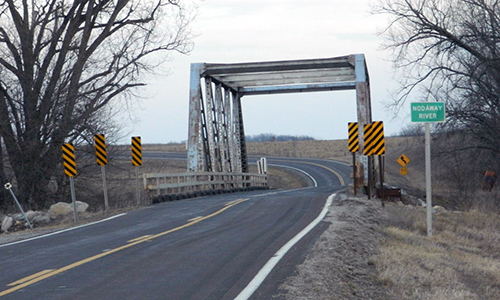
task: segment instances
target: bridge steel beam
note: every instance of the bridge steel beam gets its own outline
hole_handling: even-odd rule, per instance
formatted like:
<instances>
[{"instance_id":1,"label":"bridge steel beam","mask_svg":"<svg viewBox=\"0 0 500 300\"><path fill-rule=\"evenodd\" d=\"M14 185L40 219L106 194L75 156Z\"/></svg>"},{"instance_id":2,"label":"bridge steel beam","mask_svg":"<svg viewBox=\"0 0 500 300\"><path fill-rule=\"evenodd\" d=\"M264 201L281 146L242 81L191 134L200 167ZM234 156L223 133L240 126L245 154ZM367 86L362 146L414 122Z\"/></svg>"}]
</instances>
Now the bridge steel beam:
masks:
<instances>
[{"instance_id":1,"label":"bridge steel beam","mask_svg":"<svg viewBox=\"0 0 500 300\"><path fill-rule=\"evenodd\" d=\"M189 113L188 160L188 171L197 172L247 172L248 168L241 102L242 97L255 95L292 93L322 91L356 90L357 116L359 126L360 154L363 150L363 126L372 122L369 76L364 54L355 54L346 56L322 59L225 64L195 63L191 64Z\"/></svg>"},{"instance_id":2,"label":"bridge steel beam","mask_svg":"<svg viewBox=\"0 0 500 300\"><path fill-rule=\"evenodd\" d=\"M188 140L188 172L234 172L239 173L247 171L246 149L240 97L237 91L208 76L203 76L207 64L202 63L191 64Z\"/></svg>"}]
</instances>

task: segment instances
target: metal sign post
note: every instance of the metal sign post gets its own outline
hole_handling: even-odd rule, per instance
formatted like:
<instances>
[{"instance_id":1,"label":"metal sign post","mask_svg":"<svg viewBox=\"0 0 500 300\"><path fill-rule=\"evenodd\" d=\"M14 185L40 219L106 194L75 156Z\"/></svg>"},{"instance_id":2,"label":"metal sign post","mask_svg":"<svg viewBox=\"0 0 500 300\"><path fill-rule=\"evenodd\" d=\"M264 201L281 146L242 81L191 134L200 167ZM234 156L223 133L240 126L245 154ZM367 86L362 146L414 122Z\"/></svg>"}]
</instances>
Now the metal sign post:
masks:
<instances>
[{"instance_id":1,"label":"metal sign post","mask_svg":"<svg viewBox=\"0 0 500 300\"><path fill-rule=\"evenodd\" d=\"M139 136L134 136L136 137L132 137L131 149L132 157L132 163L136 170L136 191L137 205L140 206L140 197L139 176L139 168L142 164L142 152L141 137Z\"/></svg>"},{"instance_id":2,"label":"metal sign post","mask_svg":"<svg viewBox=\"0 0 500 300\"><path fill-rule=\"evenodd\" d=\"M17 206L21 212L23 216L28 224L31 230L33 230L32 224L30 222L22 208L22 207L19 202L17 198L13 192L11 188L13 188L12 187L11 183L6 183L4 186L10 193L14 200Z\"/></svg>"},{"instance_id":3,"label":"metal sign post","mask_svg":"<svg viewBox=\"0 0 500 300\"><path fill-rule=\"evenodd\" d=\"M105 138L103 134L98 134L94 136L95 141L96 155L96 160L98 165L101 166L101 170L103 186L104 199L105 213L107 213L109 208L107 188L106 179L105 167L108 163L107 156L105 141Z\"/></svg>"},{"instance_id":4,"label":"metal sign post","mask_svg":"<svg viewBox=\"0 0 500 300\"><path fill-rule=\"evenodd\" d=\"M141 203L140 194L140 188L139 183L140 185L139 178L139 168L137 167L135 168L136 172L136 194L137 204L139 207Z\"/></svg>"},{"instance_id":5,"label":"metal sign post","mask_svg":"<svg viewBox=\"0 0 500 300\"><path fill-rule=\"evenodd\" d=\"M356 122L349 122L348 125L348 149L351 153L352 151L353 162L352 167L353 165L353 183L354 195L357 195L357 177L358 175L356 169L356 152L359 151L359 142L358 123Z\"/></svg>"},{"instance_id":6,"label":"metal sign post","mask_svg":"<svg viewBox=\"0 0 500 300\"><path fill-rule=\"evenodd\" d=\"M364 134L364 144L363 155L365 155L366 156L368 161L367 165L368 169L368 188L367 186L368 199L372 199L371 198L373 191L373 189L372 191L374 180L372 171L374 167L373 162L372 156L372 152L373 148L372 149L373 132L373 128L371 123L367 124L365 124L363 132Z\"/></svg>"},{"instance_id":7,"label":"metal sign post","mask_svg":"<svg viewBox=\"0 0 500 300\"><path fill-rule=\"evenodd\" d=\"M379 156L380 183L381 195L381 202L382 206L385 206L384 201L383 172L383 165L381 156L385 154L385 141L382 121L376 121L369 124L365 124L364 129L364 147L363 154L368 156L368 179L369 184L368 191L368 199L371 199L372 189L374 187L376 193L376 179L375 181L376 174L371 172L374 171L374 163L373 156L375 155Z\"/></svg>"},{"instance_id":8,"label":"metal sign post","mask_svg":"<svg viewBox=\"0 0 500 300\"><path fill-rule=\"evenodd\" d=\"M426 206L427 214L427 233L429 237L432 237L432 193L431 170L431 162L430 129L430 124L425 122L425 165L426 187L426 198L427 208Z\"/></svg>"},{"instance_id":9,"label":"metal sign post","mask_svg":"<svg viewBox=\"0 0 500 300\"><path fill-rule=\"evenodd\" d=\"M64 172L69 178L70 182L71 196L73 204L74 212L74 219L76 225L78 221L76 202L75 190L73 178L77 174L74 150L74 146L70 143L67 143L62 146L63 158Z\"/></svg>"},{"instance_id":10,"label":"metal sign post","mask_svg":"<svg viewBox=\"0 0 500 300\"><path fill-rule=\"evenodd\" d=\"M109 207L108 194L107 189L106 174L105 169L105 165L101 166L101 172L103 185L104 201L105 209L105 213L107 214Z\"/></svg>"},{"instance_id":11,"label":"metal sign post","mask_svg":"<svg viewBox=\"0 0 500 300\"><path fill-rule=\"evenodd\" d=\"M385 143L384 130L383 121L373 121L372 124L373 139L372 140L372 154L378 156L379 166L379 170L381 198L381 204L384 208L385 205L384 200L385 196L384 191L384 172L383 155L385 155Z\"/></svg>"},{"instance_id":12,"label":"metal sign post","mask_svg":"<svg viewBox=\"0 0 500 300\"><path fill-rule=\"evenodd\" d=\"M380 180L381 198L381 203L382 207L385 207L384 198L385 198L384 185L384 170L383 159L382 155L380 155L378 156L379 160L379 174Z\"/></svg>"},{"instance_id":13,"label":"metal sign post","mask_svg":"<svg viewBox=\"0 0 500 300\"><path fill-rule=\"evenodd\" d=\"M73 177L69 177L70 184L71 196L72 201L74 210L74 221L76 225L78 222L78 217L77 210L76 199L75 190L74 181Z\"/></svg>"},{"instance_id":14,"label":"metal sign post","mask_svg":"<svg viewBox=\"0 0 500 300\"><path fill-rule=\"evenodd\" d=\"M431 238L433 234L432 223L432 193L431 170L431 157L430 122L445 122L445 106L444 102L421 102L417 103L411 103L411 122L425 122L425 165L426 187L427 223L427 235Z\"/></svg>"}]
</instances>

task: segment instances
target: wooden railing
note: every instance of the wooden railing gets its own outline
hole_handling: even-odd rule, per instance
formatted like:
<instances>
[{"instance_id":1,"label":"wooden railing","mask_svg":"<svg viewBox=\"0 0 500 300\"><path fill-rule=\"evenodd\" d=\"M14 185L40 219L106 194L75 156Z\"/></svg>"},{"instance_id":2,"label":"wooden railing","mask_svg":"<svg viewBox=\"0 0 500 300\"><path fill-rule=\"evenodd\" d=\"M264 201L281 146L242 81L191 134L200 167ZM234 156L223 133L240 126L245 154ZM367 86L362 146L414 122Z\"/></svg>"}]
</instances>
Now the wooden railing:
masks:
<instances>
[{"instance_id":1,"label":"wooden railing","mask_svg":"<svg viewBox=\"0 0 500 300\"><path fill-rule=\"evenodd\" d=\"M268 189L267 175L244 173L224 173L202 172L188 172L186 173L147 173L143 174L144 186L149 193L149 198L153 200L162 196L169 195L185 196L186 198L215 193L230 192L253 189ZM161 202L171 200L164 197L160 200L155 202Z\"/></svg>"}]
</instances>

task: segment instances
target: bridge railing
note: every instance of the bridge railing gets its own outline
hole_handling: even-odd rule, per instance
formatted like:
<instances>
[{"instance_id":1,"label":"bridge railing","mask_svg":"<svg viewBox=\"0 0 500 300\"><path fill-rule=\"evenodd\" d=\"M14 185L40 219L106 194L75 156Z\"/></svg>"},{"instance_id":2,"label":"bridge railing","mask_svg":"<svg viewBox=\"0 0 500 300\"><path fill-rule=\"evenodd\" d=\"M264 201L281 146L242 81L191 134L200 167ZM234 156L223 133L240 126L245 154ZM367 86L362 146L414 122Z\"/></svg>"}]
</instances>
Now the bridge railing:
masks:
<instances>
[{"instance_id":1,"label":"bridge railing","mask_svg":"<svg viewBox=\"0 0 500 300\"><path fill-rule=\"evenodd\" d=\"M148 191L150 200L167 195L182 195L186 197L192 197L207 194L210 192L227 192L250 189L268 189L267 175L246 173L225 173L203 172L187 172L185 173L147 173L143 174L144 188Z\"/></svg>"}]
</instances>

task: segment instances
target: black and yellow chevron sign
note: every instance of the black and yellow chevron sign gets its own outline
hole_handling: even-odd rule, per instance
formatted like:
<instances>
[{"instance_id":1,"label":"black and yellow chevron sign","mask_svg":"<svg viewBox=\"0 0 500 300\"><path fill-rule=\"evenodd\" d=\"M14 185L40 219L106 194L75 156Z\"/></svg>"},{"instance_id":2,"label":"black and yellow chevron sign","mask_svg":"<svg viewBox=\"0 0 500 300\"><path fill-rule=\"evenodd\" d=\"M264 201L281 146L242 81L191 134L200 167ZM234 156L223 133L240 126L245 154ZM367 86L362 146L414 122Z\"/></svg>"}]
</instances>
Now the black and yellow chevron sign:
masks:
<instances>
[{"instance_id":1,"label":"black and yellow chevron sign","mask_svg":"<svg viewBox=\"0 0 500 300\"><path fill-rule=\"evenodd\" d=\"M364 149L363 154L367 156L376 155L385 155L385 142L383 128L383 121L377 121L372 123L364 125Z\"/></svg>"},{"instance_id":2,"label":"black and yellow chevron sign","mask_svg":"<svg viewBox=\"0 0 500 300\"><path fill-rule=\"evenodd\" d=\"M75 157L74 151L74 147L71 143L67 143L62 146L64 173L69 177L73 177L77 175Z\"/></svg>"},{"instance_id":3,"label":"black and yellow chevron sign","mask_svg":"<svg viewBox=\"0 0 500 300\"><path fill-rule=\"evenodd\" d=\"M383 122L381 121L376 121L372 123L372 133L373 137L372 142L372 151L373 155L384 155L385 153L385 143L383 126Z\"/></svg>"},{"instance_id":4,"label":"black and yellow chevron sign","mask_svg":"<svg viewBox=\"0 0 500 300\"><path fill-rule=\"evenodd\" d=\"M365 124L364 129L364 136L363 134L364 140L364 144L363 155L369 156L373 155L373 132L372 128L373 128L372 124Z\"/></svg>"},{"instance_id":5,"label":"black and yellow chevron sign","mask_svg":"<svg viewBox=\"0 0 500 300\"><path fill-rule=\"evenodd\" d=\"M105 142L105 138L103 134L98 134L94 136L95 143L96 155L97 164L100 166L104 166L108 164L107 155Z\"/></svg>"},{"instance_id":6,"label":"black and yellow chevron sign","mask_svg":"<svg viewBox=\"0 0 500 300\"><path fill-rule=\"evenodd\" d=\"M131 148L132 152L132 164L135 166L141 166L142 164L142 154L141 137L139 136L135 136L137 137L132 137L132 144Z\"/></svg>"},{"instance_id":7,"label":"black and yellow chevron sign","mask_svg":"<svg viewBox=\"0 0 500 300\"><path fill-rule=\"evenodd\" d=\"M359 151L359 142L358 127L358 123L356 122L349 122L348 125L348 150L351 152L355 152Z\"/></svg>"}]
</instances>

